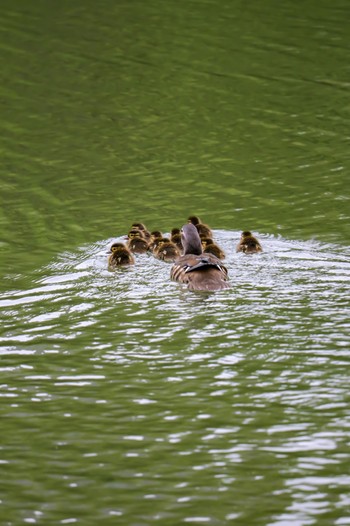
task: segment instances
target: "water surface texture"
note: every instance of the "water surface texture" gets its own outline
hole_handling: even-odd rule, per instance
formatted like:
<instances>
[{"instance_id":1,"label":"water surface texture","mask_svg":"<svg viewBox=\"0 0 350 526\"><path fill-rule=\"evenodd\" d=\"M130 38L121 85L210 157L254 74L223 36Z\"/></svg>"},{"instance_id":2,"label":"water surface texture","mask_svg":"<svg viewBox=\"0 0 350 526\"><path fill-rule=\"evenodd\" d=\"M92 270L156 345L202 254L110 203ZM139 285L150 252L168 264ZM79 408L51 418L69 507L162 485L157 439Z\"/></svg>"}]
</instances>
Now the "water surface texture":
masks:
<instances>
[{"instance_id":1,"label":"water surface texture","mask_svg":"<svg viewBox=\"0 0 350 526\"><path fill-rule=\"evenodd\" d=\"M343 0L308 2L301 7L290 1L248 4L236 1L202 2L119 2L3 0L0 25L1 81L1 298L0 367L1 371L0 522L6 526L63 524L143 526L184 524L281 526L350 525L349 388L350 304L349 151L349 4ZM137 256L135 267L108 272L106 251L114 240L123 239L132 221L144 221L150 229L169 231L195 212L214 228L215 238L225 251L232 289L216 293L192 293L169 279L171 266L146 255ZM265 250L261 255L247 256L234 252L241 230L256 232Z\"/></svg>"}]
</instances>

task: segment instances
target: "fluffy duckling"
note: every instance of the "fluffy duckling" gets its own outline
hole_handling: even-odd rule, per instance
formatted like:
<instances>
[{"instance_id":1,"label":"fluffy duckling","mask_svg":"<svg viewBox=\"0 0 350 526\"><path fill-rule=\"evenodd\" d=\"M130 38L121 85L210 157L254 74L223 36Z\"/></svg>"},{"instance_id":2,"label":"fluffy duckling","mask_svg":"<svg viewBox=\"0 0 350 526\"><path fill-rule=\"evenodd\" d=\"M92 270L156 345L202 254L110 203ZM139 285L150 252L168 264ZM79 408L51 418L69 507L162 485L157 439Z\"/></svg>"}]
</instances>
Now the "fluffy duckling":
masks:
<instances>
[{"instance_id":1,"label":"fluffy duckling","mask_svg":"<svg viewBox=\"0 0 350 526\"><path fill-rule=\"evenodd\" d=\"M180 255L180 253L176 245L170 240L166 238L161 238L158 245L153 254L159 259L166 262L172 262L176 260Z\"/></svg>"},{"instance_id":2,"label":"fluffy duckling","mask_svg":"<svg viewBox=\"0 0 350 526\"><path fill-rule=\"evenodd\" d=\"M159 231L155 231L151 232L151 238L149 244L148 250L153 253L154 253L163 237L162 233Z\"/></svg>"},{"instance_id":3,"label":"fluffy duckling","mask_svg":"<svg viewBox=\"0 0 350 526\"><path fill-rule=\"evenodd\" d=\"M127 246L133 253L137 253L142 254L147 252L148 250L149 245L147 241L143 236L142 232L141 231L136 229L133 229L129 231L128 235L128 239Z\"/></svg>"},{"instance_id":4,"label":"fluffy duckling","mask_svg":"<svg viewBox=\"0 0 350 526\"><path fill-rule=\"evenodd\" d=\"M260 243L256 237L252 235L253 234L249 231L243 231L239 242L236 247L236 252L243 252L247 254L250 254L262 252L262 247Z\"/></svg>"},{"instance_id":5,"label":"fluffy duckling","mask_svg":"<svg viewBox=\"0 0 350 526\"><path fill-rule=\"evenodd\" d=\"M163 236L162 232L161 232L157 230L151 232L151 239L154 240L158 238L162 238Z\"/></svg>"},{"instance_id":6,"label":"fluffy duckling","mask_svg":"<svg viewBox=\"0 0 350 526\"><path fill-rule=\"evenodd\" d=\"M209 237L202 237L200 238L203 250L204 251L207 245L212 244L214 243L213 239Z\"/></svg>"},{"instance_id":7,"label":"fluffy duckling","mask_svg":"<svg viewBox=\"0 0 350 526\"><path fill-rule=\"evenodd\" d=\"M183 283L187 284L189 290L196 291L215 291L230 288L228 281L228 272L226 268L218 258L212 254L203 254L201 241L196 227L191 222L182 227L182 242L184 249L184 255L180 256L175 262L171 270L171 279Z\"/></svg>"},{"instance_id":8,"label":"fluffy duckling","mask_svg":"<svg viewBox=\"0 0 350 526\"><path fill-rule=\"evenodd\" d=\"M188 219L188 223L190 223L194 224L201 238L202 237L213 237L213 233L208 225L202 223L198 216L190 216Z\"/></svg>"},{"instance_id":9,"label":"fluffy duckling","mask_svg":"<svg viewBox=\"0 0 350 526\"><path fill-rule=\"evenodd\" d=\"M204 237L206 238L201 238L201 243L203 248L203 252L206 253L210 253L214 255L218 258L222 260L223 259L225 259L225 254L223 250L210 238Z\"/></svg>"},{"instance_id":10,"label":"fluffy duckling","mask_svg":"<svg viewBox=\"0 0 350 526\"><path fill-rule=\"evenodd\" d=\"M206 225L201 223L197 225L196 226L197 230L201 238L202 237L213 237L213 233L211 229Z\"/></svg>"},{"instance_id":11,"label":"fluffy duckling","mask_svg":"<svg viewBox=\"0 0 350 526\"><path fill-rule=\"evenodd\" d=\"M197 216L189 216L187 220L188 223L191 223L195 225L196 226L198 224L202 223L201 219Z\"/></svg>"},{"instance_id":12,"label":"fluffy duckling","mask_svg":"<svg viewBox=\"0 0 350 526\"><path fill-rule=\"evenodd\" d=\"M181 233L179 228L173 228L171 231L171 235L170 240L177 246L178 250L182 253L183 249L181 238Z\"/></svg>"},{"instance_id":13,"label":"fluffy duckling","mask_svg":"<svg viewBox=\"0 0 350 526\"><path fill-rule=\"evenodd\" d=\"M140 238L140 237L144 239L144 235L143 232L136 228L132 228L128 233L127 235L127 239L130 240L136 238Z\"/></svg>"},{"instance_id":14,"label":"fluffy duckling","mask_svg":"<svg viewBox=\"0 0 350 526\"><path fill-rule=\"evenodd\" d=\"M113 243L110 249L111 254L108 258L108 267L111 269L116 268L120 266L124 266L133 265L135 262L134 258L132 254L126 246L122 243Z\"/></svg>"},{"instance_id":15,"label":"fluffy duckling","mask_svg":"<svg viewBox=\"0 0 350 526\"><path fill-rule=\"evenodd\" d=\"M156 257L156 253L160 245L164 238L162 237L154 240L154 242L149 245L149 249ZM169 241L167 238L166 241Z\"/></svg>"},{"instance_id":16,"label":"fluffy duckling","mask_svg":"<svg viewBox=\"0 0 350 526\"><path fill-rule=\"evenodd\" d=\"M131 229L137 229L141 231L143 235L144 238L148 241L150 241L151 237L151 234L143 223L140 223L136 222L132 224Z\"/></svg>"}]
</instances>

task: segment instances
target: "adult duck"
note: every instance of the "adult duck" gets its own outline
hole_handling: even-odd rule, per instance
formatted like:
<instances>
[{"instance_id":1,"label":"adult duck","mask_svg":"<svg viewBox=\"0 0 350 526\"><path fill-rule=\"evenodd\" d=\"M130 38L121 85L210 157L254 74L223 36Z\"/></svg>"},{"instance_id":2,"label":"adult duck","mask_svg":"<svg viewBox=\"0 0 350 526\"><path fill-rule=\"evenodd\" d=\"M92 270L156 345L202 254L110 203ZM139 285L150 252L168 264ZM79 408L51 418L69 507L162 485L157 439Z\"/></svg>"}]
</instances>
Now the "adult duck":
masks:
<instances>
[{"instance_id":1,"label":"adult duck","mask_svg":"<svg viewBox=\"0 0 350 526\"><path fill-rule=\"evenodd\" d=\"M239 242L236 247L236 252L242 252L246 254L260 253L263 250L261 245L258 239L254 236L252 234L250 231L243 231Z\"/></svg>"},{"instance_id":2,"label":"adult duck","mask_svg":"<svg viewBox=\"0 0 350 526\"><path fill-rule=\"evenodd\" d=\"M185 224L181 231L182 242L184 254L175 261L171 271L171 279L182 283L187 284L189 290L196 291L215 291L230 288L228 281L228 272L226 268L218 258L212 254L206 254L202 252L202 247L200 238L197 229L192 223Z\"/></svg>"},{"instance_id":3,"label":"adult duck","mask_svg":"<svg viewBox=\"0 0 350 526\"><path fill-rule=\"evenodd\" d=\"M122 266L127 266L135 264L135 260L129 249L122 243L116 242L118 243L113 243L110 249L111 253L108 258L108 268L113 269Z\"/></svg>"}]
</instances>

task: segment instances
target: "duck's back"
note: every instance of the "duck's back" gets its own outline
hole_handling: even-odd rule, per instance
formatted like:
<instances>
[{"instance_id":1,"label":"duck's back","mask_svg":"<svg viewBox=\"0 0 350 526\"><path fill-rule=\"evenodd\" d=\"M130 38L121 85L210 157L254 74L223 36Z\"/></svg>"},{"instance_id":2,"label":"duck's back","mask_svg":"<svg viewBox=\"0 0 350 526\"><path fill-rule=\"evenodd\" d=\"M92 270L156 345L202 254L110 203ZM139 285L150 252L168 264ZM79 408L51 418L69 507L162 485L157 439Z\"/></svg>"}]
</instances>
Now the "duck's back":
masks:
<instances>
[{"instance_id":1,"label":"duck's back","mask_svg":"<svg viewBox=\"0 0 350 526\"><path fill-rule=\"evenodd\" d=\"M228 273L226 268L218 258L211 254L203 254L199 255L187 254L177 259L174 264L171 271L171 279L186 284L190 290L197 291L215 291L230 288L228 281Z\"/></svg>"}]
</instances>

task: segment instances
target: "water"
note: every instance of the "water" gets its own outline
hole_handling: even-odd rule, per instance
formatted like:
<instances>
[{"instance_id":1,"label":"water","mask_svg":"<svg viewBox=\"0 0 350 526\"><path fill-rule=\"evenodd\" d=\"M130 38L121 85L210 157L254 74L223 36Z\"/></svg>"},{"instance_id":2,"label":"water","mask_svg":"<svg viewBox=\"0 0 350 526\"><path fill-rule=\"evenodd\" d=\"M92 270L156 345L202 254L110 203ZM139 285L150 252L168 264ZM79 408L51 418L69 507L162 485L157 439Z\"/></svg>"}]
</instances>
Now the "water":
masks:
<instances>
[{"instance_id":1,"label":"water","mask_svg":"<svg viewBox=\"0 0 350 526\"><path fill-rule=\"evenodd\" d=\"M0 302L5 316L2 339L3 412L3 474L21 506L15 515L18 520L89 523L111 521L132 524L194 522L198 523L309 524L312 517L343 517L348 505L349 461L347 449L349 420L347 375L349 339L347 280L350 272L349 250L315 242L300 242L260 235L265 251L259 256L246 256L232 251L240 232L216 231L215 236L225 250L233 289L219 293L192 293L169 280L170 265L143 254L137 257L136 267L110 272L106 269L107 249L112 239L81 247L76 253L64 253L42 270L30 289L9 291ZM13 523L6 512L3 523Z\"/></svg>"},{"instance_id":2,"label":"water","mask_svg":"<svg viewBox=\"0 0 350 526\"><path fill-rule=\"evenodd\" d=\"M2 61L1 225L1 367L0 524L119 524L123 525L184 524L287 526L349 524L349 289L350 257L349 203L348 6L344 1L307 3L302 9L290 2L247 6L222 0L218 3L114 3L107 0L101 3L3 2L0 38ZM140 255L134 268L108 272L106 251L114 239L122 239L133 221L144 221L151 229L181 226L189 214L198 214L214 228L216 239L225 250L232 289L215 294L192 293L169 279L171 265ZM261 255L250 257L234 252L241 230L256 232L265 249Z\"/></svg>"}]
</instances>

